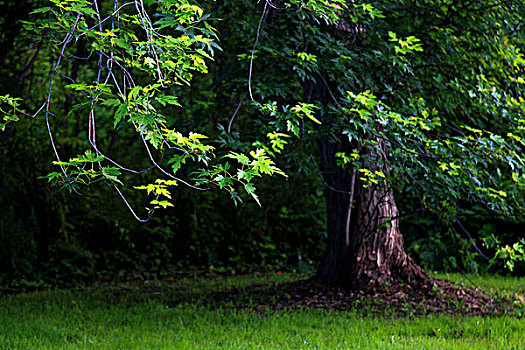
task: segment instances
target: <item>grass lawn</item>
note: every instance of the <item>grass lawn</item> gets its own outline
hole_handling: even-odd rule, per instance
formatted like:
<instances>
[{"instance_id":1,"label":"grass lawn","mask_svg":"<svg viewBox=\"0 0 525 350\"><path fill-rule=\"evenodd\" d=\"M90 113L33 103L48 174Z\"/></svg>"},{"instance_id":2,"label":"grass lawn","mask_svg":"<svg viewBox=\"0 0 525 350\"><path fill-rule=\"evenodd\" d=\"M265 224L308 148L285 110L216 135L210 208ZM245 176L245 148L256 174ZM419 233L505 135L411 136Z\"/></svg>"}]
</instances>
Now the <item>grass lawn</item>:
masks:
<instances>
[{"instance_id":1,"label":"grass lawn","mask_svg":"<svg viewBox=\"0 0 525 350\"><path fill-rule=\"evenodd\" d=\"M158 283L145 282L140 286L136 285L123 287L107 286L73 291L69 290L46 291L8 296L0 298L0 349L297 349L525 349L525 318L517 316L461 316L457 313L420 316L406 318L395 316L369 316L363 311L331 311L310 309L290 311L258 312L227 307L206 307L197 295L198 289L225 290L267 281L274 282L291 280L293 276L260 275L248 277L215 278L196 281L189 279ZM493 290L510 295L525 294L525 279L491 277L484 279L469 276L472 281L487 291ZM171 307L168 302L176 293L189 295L189 299ZM449 279L462 281L460 275L448 275Z\"/></svg>"}]
</instances>

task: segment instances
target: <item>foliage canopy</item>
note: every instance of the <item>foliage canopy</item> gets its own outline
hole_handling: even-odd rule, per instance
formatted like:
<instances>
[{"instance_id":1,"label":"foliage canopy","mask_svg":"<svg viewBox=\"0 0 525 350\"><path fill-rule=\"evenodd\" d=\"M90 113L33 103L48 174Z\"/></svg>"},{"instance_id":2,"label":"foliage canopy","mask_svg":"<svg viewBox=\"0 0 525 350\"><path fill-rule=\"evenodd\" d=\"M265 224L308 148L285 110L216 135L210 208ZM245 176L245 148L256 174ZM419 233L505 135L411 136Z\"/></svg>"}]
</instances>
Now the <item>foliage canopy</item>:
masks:
<instances>
[{"instance_id":1,"label":"foliage canopy","mask_svg":"<svg viewBox=\"0 0 525 350\"><path fill-rule=\"evenodd\" d=\"M369 186L394 186L399 193L418 199L423 208L440 215L443 220L454 225L461 217L488 212L509 219L520 220L525 213L525 108L524 5L522 1L381 1L359 2L315 0L301 1L223 1L206 4L183 0L112 2L53 0L50 6L37 9L24 25L30 37L52 57L48 87L32 98L44 99L34 116L44 118L56 159L56 170L46 176L49 181L79 193L93 182L104 181L115 189L138 219L122 190L127 182L126 173L139 175L152 170L155 180L134 187L152 196L147 216L158 208L171 206L172 187L180 183L196 190L225 189L237 203L245 192L259 202L255 191L259 176L294 172L275 165L296 157L310 163L307 170L315 172L321 157L314 154L323 142L352 144L353 150L336 152L337 166L350 169ZM132 169L114 157L117 135L143 144L149 165L142 169ZM2 128L26 114L21 106L35 104L5 94L2 98ZM87 126L81 137L55 125L81 118ZM497 257L523 259L523 242L499 250ZM77 138L74 146L64 152L59 145L68 137ZM206 102L199 106L192 98L196 95ZM236 106L232 115L223 112Z\"/></svg>"}]
</instances>

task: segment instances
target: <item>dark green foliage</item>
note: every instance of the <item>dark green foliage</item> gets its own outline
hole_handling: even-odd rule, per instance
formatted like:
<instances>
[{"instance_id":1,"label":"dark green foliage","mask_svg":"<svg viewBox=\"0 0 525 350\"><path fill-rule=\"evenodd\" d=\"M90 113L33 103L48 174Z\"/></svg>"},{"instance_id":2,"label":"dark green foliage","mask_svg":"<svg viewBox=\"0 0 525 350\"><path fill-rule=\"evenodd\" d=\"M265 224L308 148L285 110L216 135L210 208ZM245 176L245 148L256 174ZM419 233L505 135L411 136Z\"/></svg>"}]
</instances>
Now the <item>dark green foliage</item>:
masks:
<instances>
[{"instance_id":1,"label":"dark green foliage","mask_svg":"<svg viewBox=\"0 0 525 350\"><path fill-rule=\"evenodd\" d=\"M39 283L91 279L107 273L159 272L190 265L227 271L266 269L310 270L322 253L326 235L324 186L318 175L326 176L326 146L345 140L361 148L378 149L376 138L384 141L390 172L370 171L370 164L384 161L373 152L367 155L339 152L338 164L353 167L372 185L385 178L397 193L406 245L416 260L429 269L485 272L497 246L513 245L523 234L523 123L524 103L523 2L386 1L350 5L351 11L336 11L323 1L274 1L288 10L271 8L268 3L242 0L209 2L201 5L220 22L204 15L195 28L175 28L171 13L160 14L163 33L214 36L211 25L217 28L221 46L202 43L206 51L194 51L193 42L179 52L168 51L187 65L181 71L162 65L174 80L191 81L191 86L173 84L163 90L158 85L152 51L126 40L117 42L118 50L108 44L112 35L80 34L67 50L68 55L93 58L100 49L134 58L133 72L140 87L123 102L112 85L103 86L96 106L98 151L85 140L90 98L99 93L90 84L97 78L97 61L64 60L54 82L54 93L48 102L55 109L50 129L66 172L50 164L55 159L43 117L29 118L46 98L49 73L56 63L61 36L69 31L52 22L49 28L25 31L17 20L28 20L28 13L13 10L14 3L0 1L1 54L0 94L24 98L13 112L20 121L9 120L0 136L0 232L3 245L0 249L0 274L3 286L29 280ZM179 187L167 186L160 170L137 176L129 175L106 160L109 156L134 169L147 169L149 156L134 131L137 125L147 131L143 141L162 153L165 138L192 152L167 152L158 157L165 169L194 185L215 186L228 190L234 201L246 203L236 207L225 191L196 192ZM152 209L170 207L145 225L136 224L111 186L121 188L142 219L153 212L141 208L145 202ZM125 37L139 31L138 39L145 40L137 22L117 33ZM251 151L264 150L262 161L247 166ZM259 175L280 172L280 168L290 179L262 179ZM45 24L53 13L46 9L32 16ZM53 190L47 180L83 195ZM78 8L61 16L70 27ZM16 2L28 10L40 5L37 1ZM212 137L207 143L198 135L189 136L193 130ZM87 8L85 26L96 18ZM154 124L155 118L169 130L159 131ZM133 187L146 190L154 199L134 191ZM503 269L503 262L494 264L490 271ZM134 103L146 114L128 108ZM518 260L514 273L524 272ZM159 48L167 43L157 37ZM3 108L14 101L6 98ZM94 166L97 174L87 172Z\"/></svg>"}]
</instances>

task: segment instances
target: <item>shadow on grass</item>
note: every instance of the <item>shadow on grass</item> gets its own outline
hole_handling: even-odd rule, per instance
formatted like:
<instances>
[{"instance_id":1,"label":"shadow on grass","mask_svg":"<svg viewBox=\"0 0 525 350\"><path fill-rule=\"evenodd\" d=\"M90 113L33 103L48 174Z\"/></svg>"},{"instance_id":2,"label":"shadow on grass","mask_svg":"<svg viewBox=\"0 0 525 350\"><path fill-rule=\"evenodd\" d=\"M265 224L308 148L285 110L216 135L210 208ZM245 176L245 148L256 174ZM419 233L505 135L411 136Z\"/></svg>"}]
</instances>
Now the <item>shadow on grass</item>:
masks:
<instances>
[{"instance_id":1,"label":"shadow on grass","mask_svg":"<svg viewBox=\"0 0 525 350\"><path fill-rule=\"evenodd\" d=\"M90 298L101 299L107 302L115 302L124 301L128 303L144 302L153 299L163 302L167 308L172 308L185 304L194 304L203 305L211 309L237 309L249 312L270 312L282 310L294 310L317 309L340 311L351 311L368 315L389 315L401 317L434 314L483 315L512 315L520 317L525 314L525 301L495 292L487 293L478 288L472 288L456 282L434 279L416 285L406 284L383 284L374 290L366 291L352 291L320 285L312 282L311 276L287 274L280 276L273 274L231 276L211 275L195 276L188 278L154 281L136 281L125 286L109 285L99 285L85 295Z\"/></svg>"}]
</instances>

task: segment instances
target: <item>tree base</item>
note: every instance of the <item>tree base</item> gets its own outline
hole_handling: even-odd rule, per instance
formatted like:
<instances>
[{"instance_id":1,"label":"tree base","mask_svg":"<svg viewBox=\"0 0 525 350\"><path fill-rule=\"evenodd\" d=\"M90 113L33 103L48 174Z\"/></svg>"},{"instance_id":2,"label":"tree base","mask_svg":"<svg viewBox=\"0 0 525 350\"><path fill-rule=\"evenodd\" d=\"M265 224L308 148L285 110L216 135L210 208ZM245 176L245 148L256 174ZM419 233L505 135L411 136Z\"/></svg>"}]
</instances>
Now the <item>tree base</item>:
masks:
<instances>
[{"instance_id":1,"label":"tree base","mask_svg":"<svg viewBox=\"0 0 525 350\"><path fill-rule=\"evenodd\" d=\"M332 287L337 287L349 290L376 291L382 288L382 286L390 284L418 286L433 283L435 279L431 276L411 259L405 252L404 252L403 263L397 266L387 268L386 266L373 266L354 263L332 264L324 263L318 270L316 275L311 281L315 283Z\"/></svg>"}]
</instances>

